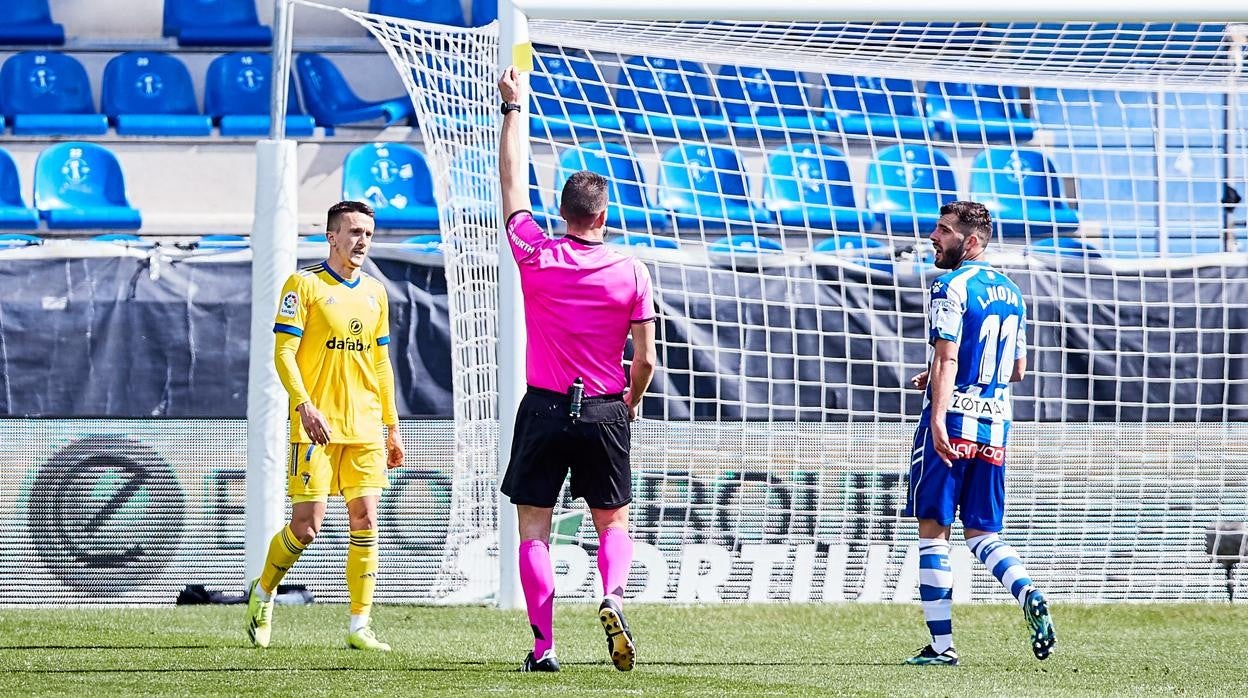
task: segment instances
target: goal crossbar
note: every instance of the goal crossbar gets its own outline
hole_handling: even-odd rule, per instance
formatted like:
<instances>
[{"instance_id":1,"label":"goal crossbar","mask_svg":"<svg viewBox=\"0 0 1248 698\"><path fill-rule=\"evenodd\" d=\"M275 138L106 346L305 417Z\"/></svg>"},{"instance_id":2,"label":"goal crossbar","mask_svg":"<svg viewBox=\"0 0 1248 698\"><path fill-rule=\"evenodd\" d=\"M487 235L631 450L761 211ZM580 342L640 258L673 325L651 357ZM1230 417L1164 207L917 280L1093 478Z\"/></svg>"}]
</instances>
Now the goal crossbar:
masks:
<instances>
[{"instance_id":1,"label":"goal crossbar","mask_svg":"<svg viewBox=\"0 0 1248 698\"><path fill-rule=\"evenodd\" d=\"M951 0L934 4L925 0L881 0L869 3L820 0L783 0L761 3L756 0L687 0L677 3L666 0L638 0L590 3L583 0L514 0L514 6L529 19L610 20L616 19L671 20L706 19L748 21L920 21L973 22L1072 21L1108 21L1129 18L1133 21L1179 21L1183 22L1248 20L1248 6L1236 0L1209 0L1187 4L1144 4L1131 0L1102 0L1093 4L1082 0L1053 0L1038 6L1016 5L985 0Z\"/></svg>"}]
</instances>

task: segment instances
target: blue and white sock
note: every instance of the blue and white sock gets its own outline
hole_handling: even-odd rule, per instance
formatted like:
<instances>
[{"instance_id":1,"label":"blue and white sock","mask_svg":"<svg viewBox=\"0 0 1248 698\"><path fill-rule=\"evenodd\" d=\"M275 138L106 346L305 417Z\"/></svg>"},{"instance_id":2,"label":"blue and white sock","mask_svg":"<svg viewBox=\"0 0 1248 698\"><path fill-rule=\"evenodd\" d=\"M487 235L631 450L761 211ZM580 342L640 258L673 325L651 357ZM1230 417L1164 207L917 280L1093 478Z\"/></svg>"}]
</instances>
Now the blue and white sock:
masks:
<instances>
[{"instance_id":1,"label":"blue and white sock","mask_svg":"<svg viewBox=\"0 0 1248 698\"><path fill-rule=\"evenodd\" d=\"M1009 545L1002 541L996 533L990 533L967 539L966 543L971 551L1016 599L1020 606L1024 604L1028 591L1034 587L1026 569L1016 551Z\"/></svg>"},{"instance_id":2,"label":"blue and white sock","mask_svg":"<svg viewBox=\"0 0 1248 698\"><path fill-rule=\"evenodd\" d=\"M938 654L953 646L951 618L953 578L949 561L950 544L946 539L919 539L919 590L926 623L932 638L932 647Z\"/></svg>"}]
</instances>

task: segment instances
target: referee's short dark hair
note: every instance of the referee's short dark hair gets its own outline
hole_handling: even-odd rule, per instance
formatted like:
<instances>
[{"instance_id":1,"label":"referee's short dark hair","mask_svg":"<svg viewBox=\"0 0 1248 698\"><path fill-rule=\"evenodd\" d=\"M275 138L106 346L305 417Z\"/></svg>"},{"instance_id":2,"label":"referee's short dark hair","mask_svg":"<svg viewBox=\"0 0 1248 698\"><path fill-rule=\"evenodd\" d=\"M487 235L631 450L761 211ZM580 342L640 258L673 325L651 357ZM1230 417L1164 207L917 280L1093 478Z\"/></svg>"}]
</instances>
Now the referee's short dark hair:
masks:
<instances>
[{"instance_id":1,"label":"referee's short dark hair","mask_svg":"<svg viewBox=\"0 0 1248 698\"><path fill-rule=\"evenodd\" d=\"M585 228L592 224L597 216L607 208L608 186L606 179L595 172L584 170L572 174L563 186L560 202L560 212L570 227Z\"/></svg>"},{"instance_id":2,"label":"referee's short dark hair","mask_svg":"<svg viewBox=\"0 0 1248 698\"><path fill-rule=\"evenodd\" d=\"M342 201L330 207L327 215L326 230L331 231L336 230L339 219L345 214L354 212L364 214L371 218L375 218L374 210L367 204L359 201L349 201Z\"/></svg>"},{"instance_id":3,"label":"referee's short dark hair","mask_svg":"<svg viewBox=\"0 0 1248 698\"><path fill-rule=\"evenodd\" d=\"M953 215L957 217L959 226L964 234L973 234L980 238L982 245L986 246L991 239L992 233L992 221L990 212L983 204L969 201L956 201L942 205L939 211L941 215Z\"/></svg>"}]
</instances>

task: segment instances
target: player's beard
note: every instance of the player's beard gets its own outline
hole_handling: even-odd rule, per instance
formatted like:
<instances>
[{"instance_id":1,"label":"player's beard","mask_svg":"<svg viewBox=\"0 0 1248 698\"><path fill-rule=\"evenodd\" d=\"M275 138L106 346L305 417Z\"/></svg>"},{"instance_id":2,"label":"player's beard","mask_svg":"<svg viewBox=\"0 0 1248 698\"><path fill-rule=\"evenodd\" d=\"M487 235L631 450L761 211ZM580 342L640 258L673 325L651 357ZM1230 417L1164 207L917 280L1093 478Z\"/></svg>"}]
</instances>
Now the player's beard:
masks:
<instances>
[{"instance_id":1,"label":"player's beard","mask_svg":"<svg viewBox=\"0 0 1248 698\"><path fill-rule=\"evenodd\" d=\"M957 268L963 259L965 254L965 238L955 246L944 246L936 249L935 265L937 268L949 270Z\"/></svg>"}]
</instances>

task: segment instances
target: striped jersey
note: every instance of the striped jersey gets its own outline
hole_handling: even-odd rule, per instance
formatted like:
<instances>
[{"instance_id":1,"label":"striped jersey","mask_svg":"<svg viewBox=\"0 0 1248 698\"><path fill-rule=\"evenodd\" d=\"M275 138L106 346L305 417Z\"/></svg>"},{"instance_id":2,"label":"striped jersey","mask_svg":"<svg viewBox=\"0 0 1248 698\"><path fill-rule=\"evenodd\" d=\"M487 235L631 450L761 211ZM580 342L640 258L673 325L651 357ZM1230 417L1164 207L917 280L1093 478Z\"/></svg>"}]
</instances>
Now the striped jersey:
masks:
<instances>
[{"instance_id":1,"label":"striped jersey","mask_svg":"<svg viewBox=\"0 0 1248 698\"><path fill-rule=\"evenodd\" d=\"M986 261L967 261L936 279L931 286L929 320L929 344L934 345L939 338L958 344L958 360L954 391L946 421L949 436L992 446L1005 446L1012 418L1010 381L1016 359L1026 356L1025 305L1021 291L1005 274L992 268ZM930 424L930 383L920 420L920 427Z\"/></svg>"}]
</instances>

